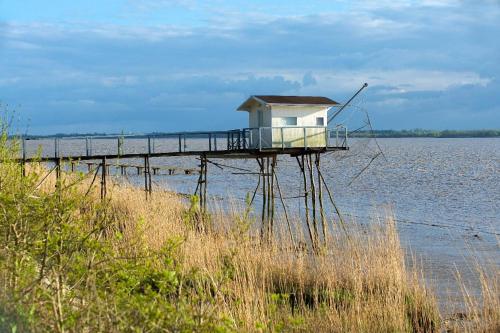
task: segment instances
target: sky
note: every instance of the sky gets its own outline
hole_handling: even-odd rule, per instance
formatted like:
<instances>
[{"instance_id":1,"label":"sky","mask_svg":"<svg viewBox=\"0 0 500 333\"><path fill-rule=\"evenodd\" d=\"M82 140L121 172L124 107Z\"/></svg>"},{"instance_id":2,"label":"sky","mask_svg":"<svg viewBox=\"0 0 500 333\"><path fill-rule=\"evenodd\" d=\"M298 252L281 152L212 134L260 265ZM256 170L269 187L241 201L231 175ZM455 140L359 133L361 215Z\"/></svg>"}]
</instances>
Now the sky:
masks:
<instances>
[{"instance_id":1,"label":"sky","mask_svg":"<svg viewBox=\"0 0 500 333\"><path fill-rule=\"evenodd\" d=\"M409 1L247 0L219 0L207 1L185 0L0 0L0 108L5 119L13 116L16 130L31 134L118 132L133 133L197 130L219 130L248 127L247 114L234 111L249 95L262 94L326 96L343 103L366 81L369 85L355 104L368 112L375 129L469 129L500 128L500 0L470 1L444 0Z\"/></svg>"}]
</instances>

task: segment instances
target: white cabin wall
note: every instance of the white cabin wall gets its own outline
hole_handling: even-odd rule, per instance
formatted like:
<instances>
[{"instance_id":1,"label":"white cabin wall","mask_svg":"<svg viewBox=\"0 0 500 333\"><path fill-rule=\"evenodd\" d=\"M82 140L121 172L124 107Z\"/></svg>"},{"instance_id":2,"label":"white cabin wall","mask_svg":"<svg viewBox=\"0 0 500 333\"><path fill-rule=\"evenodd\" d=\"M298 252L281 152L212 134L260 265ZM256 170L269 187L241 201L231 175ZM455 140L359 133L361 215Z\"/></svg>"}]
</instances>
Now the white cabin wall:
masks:
<instances>
[{"instance_id":1,"label":"white cabin wall","mask_svg":"<svg viewBox=\"0 0 500 333\"><path fill-rule=\"evenodd\" d=\"M257 109L254 105L248 113L249 115L249 123L248 127L251 128L257 128L258 126L258 118Z\"/></svg>"},{"instance_id":2,"label":"white cabin wall","mask_svg":"<svg viewBox=\"0 0 500 333\"><path fill-rule=\"evenodd\" d=\"M322 107L306 106L293 106L277 105L273 105L271 111L273 120L271 125L275 127L280 126L276 118L287 117L297 117L297 126L316 126L316 117L324 117L325 127L327 124L327 113L329 108Z\"/></svg>"}]
</instances>

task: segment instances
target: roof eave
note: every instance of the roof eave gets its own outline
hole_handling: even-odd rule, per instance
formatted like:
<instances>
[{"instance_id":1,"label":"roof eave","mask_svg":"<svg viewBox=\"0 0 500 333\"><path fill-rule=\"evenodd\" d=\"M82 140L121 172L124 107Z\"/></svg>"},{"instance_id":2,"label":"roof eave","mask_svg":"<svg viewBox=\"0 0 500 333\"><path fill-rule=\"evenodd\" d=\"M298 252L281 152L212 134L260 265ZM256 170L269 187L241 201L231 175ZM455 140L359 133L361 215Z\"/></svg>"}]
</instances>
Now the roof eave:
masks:
<instances>
[{"instance_id":1,"label":"roof eave","mask_svg":"<svg viewBox=\"0 0 500 333\"><path fill-rule=\"evenodd\" d=\"M257 102L264 105L270 104L257 97L252 95L243 103L237 108L237 111L245 111L250 112L251 110L251 106L247 106L247 104L249 104L253 102Z\"/></svg>"},{"instance_id":2,"label":"roof eave","mask_svg":"<svg viewBox=\"0 0 500 333\"><path fill-rule=\"evenodd\" d=\"M307 107L330 107L339 106L339 104L306 104L288 103L265 103L272 106L275 105L288 106Z\"/></svg>"}]
</instances>

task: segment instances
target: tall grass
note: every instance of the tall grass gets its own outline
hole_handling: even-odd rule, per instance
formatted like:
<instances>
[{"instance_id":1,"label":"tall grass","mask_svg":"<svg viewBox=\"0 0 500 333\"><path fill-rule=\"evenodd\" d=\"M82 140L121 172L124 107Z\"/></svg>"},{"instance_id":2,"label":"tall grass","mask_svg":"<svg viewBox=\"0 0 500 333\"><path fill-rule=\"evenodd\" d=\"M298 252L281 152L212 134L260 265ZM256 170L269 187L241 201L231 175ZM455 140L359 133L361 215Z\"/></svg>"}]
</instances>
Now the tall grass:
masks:
<instances>
[{"instance_id":1,"label":"tall grass","mask_svg":"<svg viewBox=\"0 0 500 333\"><path fill-rule=\"evenodd\" d=\"M335 233L321 254L312 254L305 245L297 250L277 229L275 242L262 243L255 227L258 223L244 209L226 213L218 210L211 215L209 228L202 232L197 231L195 220L200 217L196 205L191 207L175 194L158 191L147 201L142 190L113 183L107 201L100 201L96 187L89 192L90 180L83 175L65 173L59 182L51 175L42 182L48 169L33 166L23 178L20 167L12 158L16 152L8 146L4 134L0 147L0 240L0 331L55 332L90 332L239 331L283 332L296 331L337 332L436 332L443 327L433 294L421 283L416 270L406 267L395 224L391 217L377 223L367 232L352 226L348 237L343 233ZM498 329L498 277L493 284L485 277L485 304L469 302L477 320L470 321L468 328Z\"/></svg>"}]
</instances>

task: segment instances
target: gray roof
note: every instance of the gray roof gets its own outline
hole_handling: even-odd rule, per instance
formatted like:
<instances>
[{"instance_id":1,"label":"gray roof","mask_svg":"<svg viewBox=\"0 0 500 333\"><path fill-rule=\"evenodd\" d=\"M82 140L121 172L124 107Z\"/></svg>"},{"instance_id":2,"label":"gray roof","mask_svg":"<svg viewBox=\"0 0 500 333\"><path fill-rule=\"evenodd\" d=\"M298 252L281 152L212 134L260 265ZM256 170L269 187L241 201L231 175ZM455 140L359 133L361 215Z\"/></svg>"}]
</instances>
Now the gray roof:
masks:
<instances>
[{"instance_id":1,"label":"gray roof","mask_svg":"<svg viewBox=\"0 0 500 333\"><path fill-rule=\"evenodd\" d=\"M269 104L299 105L312 105L331 106L335 106L340 104L335 101L331 100L330 98L318 96L291 96L269 95L255 95L248 98L243 104L239 106L238 111L250 111L251 108L255 103L260 104L264 103Z\"/></svg>"},{"instance_id":2,"label":"gray roof","mask_svg":"<svg viewBox=\"0 0 500 333\"><path fill-rule=\"evenodd\" d=\"M330 98L318 96L291 96L269 95L255 95L254 97L262 100L267 103L274 104L296 104L319 105L338 105L339 103L330 99Z\"/></svg>"}]
</instances>

